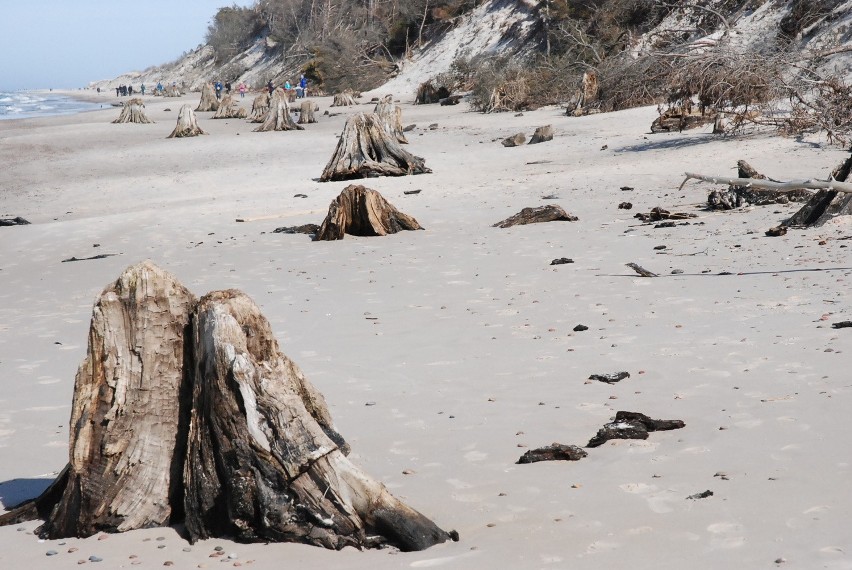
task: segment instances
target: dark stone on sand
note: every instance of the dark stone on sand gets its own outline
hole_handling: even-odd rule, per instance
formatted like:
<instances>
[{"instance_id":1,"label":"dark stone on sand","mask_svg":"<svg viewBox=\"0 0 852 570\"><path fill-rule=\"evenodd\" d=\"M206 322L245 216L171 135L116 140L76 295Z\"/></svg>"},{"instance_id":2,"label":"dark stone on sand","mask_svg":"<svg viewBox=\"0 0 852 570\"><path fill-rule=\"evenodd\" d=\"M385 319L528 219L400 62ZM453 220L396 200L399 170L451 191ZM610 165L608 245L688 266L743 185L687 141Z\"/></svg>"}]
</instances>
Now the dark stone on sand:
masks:
<instances>
[{"instance_id":1,"label":"dark stone on sand","mask_svg":"<svg viewBox=\"0 0 852 570\"><path fill-rule=\"evenodd\" d=\"M695 500L698 499L702 499L710 497L714 495L713 491L707 490L705 490L705 491L688 496L687 499Z\"/></svg>"},{"instance_id":2,"label":"dark stone on sand","mask_svg":"<svg viewBox=\"0 0 852 570\"><path fill-rule=\"evenodd\" d=\"M623 202L618 205L618 209L630 210L633 206L632 203L628 202Z\"/></svg>"},{"instance_id":3,"label":"dark stone on sand","mask_svg":"<svg viewBox=\"0 0 852 570\"><path fill-rule=\"evenodd\" d=\"M319 229L319 225L315 224L305 224L300 226L280 227L275 229L272 233L297 234L297 233L304 234L316 234Z\"/></svg>"},{"instance_id":4,"label":"dark stone on sand","mask_svg":"<svg viewBox=\"0 0 852 570\"><path fill-rule=\"evenodd\" d=\"M676 226L676 223L672 221L667 221L669 222L663 222L655 225L654 227L655 229L662 228L672 228Z\"/></svg>"},{"instance_id":5,"label":"dark stone on sand","mask_svg":"<svg viewBox=\"0 0 852 570\"><path fill-rule=\"evenodd\" d=\"M412 124L408 125L403 128L403 132L409 132L415 129L416 128L416 124Z\"/></svg>"},{"instance_id":6,"label":"dark stone on sand","mask_svg":"<svg viewBox=\"0 0 852 570\"><path fill-rule=\"evenodd\" d=\"M402 192L406 195L415 195L420 193L421 191L421 189L418 189L414 190L409 190Z\"/></svg>"},{"instance_id":7,"label":"dark stone on sand","mask_svg":"<svg viewBox=\"0 0 852 570\"><path fill-rule=\"evenodd\" d=\"M626 378L629 378L630 376L629 372L623 371L619 372L605 374L594 374L590 375L589 380L595 380L611 384L618 382Z\"/></svg>"},{"instance_id":8,"label":"dark stone on sand","mask_svg":"<svg viewBox=\"0 0 852 570\"><path fill-rule=\"evenodd\" d=\"M550 265L557 265L574 263L573 259L562 257L564 258L558 258L551 261Z\"/></svg>"},{"instance_id":9,"label":"dark stone on sand","mask_svg":"<svg viewBox=\"0 0 852 570\"><path fill-rule=\"evenodd\" d=\"M30 225L29 221L19 216L12 218L0 218L0 226L28 225Z\"/></svg>"},{"instance_id":10,"label":"dark stone on sand","mask_svg":"<svg viewBox=\"0 0 852 570\"><path fill-rule=\"evenodd\" d=\"M588 326L581 324L577 324L573 329L574 332L580 332L588 330Z\"/></svg>"},{"instance_id":11,"label":"dark stone on sand","mask_svg":"<svg viewBox=\"0 0 852 570\"><path fill-rule=\"evenodd\" d=\"M843 321L835 323L832 324L832 328L838 329L843 328L852 328L852 321Z\"/></svg>"},{"instance_id":12,"label":"dark stone on sand","mask_svg":"<svg viewBox=\"0 0 852 570\"><path fill-rule=\"evenodd\" d=\"M555 443L549 446L527 451L518 459L517 464L528 464L543 461L555 461L559 460L576 461L581 459L587 456L587 452L577 446Z\"/></svg>"},{"instance_id":13,"label":"dark stone on sand","mask_svg":"<svg viewBox=\"0 0 852 570\"><path fill-rule=\"evenodd\" d=\"M781 225L771 228L765 232L765 235L769 237L779 237L785 235L787 232L787 227L783 225Z\"/></svg>"},{"instance_id":14,"label":"dark stone on sand","mask_svg":"<svg viewBox=\"0 0 852 570\"><path fill-rule=\"evenodd\" d=\"M649 432L679 429L685 426L684 422L680 420L656 420L638 412L618 411L613 422L605 424L589 442L586 447L592 448L597 447L612 439L647 439Z\"/></svg>"}]
</instances>

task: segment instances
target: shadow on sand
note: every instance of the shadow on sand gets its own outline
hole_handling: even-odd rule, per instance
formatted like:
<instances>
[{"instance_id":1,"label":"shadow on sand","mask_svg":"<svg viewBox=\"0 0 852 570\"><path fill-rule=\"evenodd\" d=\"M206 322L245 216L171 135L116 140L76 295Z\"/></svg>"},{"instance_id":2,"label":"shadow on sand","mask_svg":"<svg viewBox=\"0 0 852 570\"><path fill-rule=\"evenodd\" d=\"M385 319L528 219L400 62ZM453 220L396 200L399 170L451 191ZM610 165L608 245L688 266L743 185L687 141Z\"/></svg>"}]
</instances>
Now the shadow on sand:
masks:
<instances>
[{"instance_id":1,"label":"shadow on sand","mask_svg":"<svg viewBox=\"0 0 852 570\"><path fill-rule=\"evenodd\" d=\"M55 478L34 478L32 479L14 479L0 483L0 508L7 510L11 510L27 500L33 499L41 495L53 482Z\"/></svg>"}]
</instances>

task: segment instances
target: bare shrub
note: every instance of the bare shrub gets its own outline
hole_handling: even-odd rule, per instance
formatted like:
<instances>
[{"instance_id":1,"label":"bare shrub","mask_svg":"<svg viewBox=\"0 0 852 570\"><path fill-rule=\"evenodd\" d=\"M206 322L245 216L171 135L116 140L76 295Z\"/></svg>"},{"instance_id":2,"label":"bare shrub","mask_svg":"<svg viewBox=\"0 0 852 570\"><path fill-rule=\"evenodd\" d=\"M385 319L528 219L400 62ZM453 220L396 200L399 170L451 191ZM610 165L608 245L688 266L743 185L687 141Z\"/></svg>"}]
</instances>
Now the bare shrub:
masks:
<instances>
[{"instance_id":1,"label":"bare shrub","mask_svg":"<svg viewBox=\"0 0 852 570\"><path fill-rule=\"evenodd\" d=\"M472 79L474 84L470 101L472 108L486 113L508 111L518 111L529 107L530 89L528 74L519 64L503 57L499 57L484 60Z\"/></svg>"}]
</instances>

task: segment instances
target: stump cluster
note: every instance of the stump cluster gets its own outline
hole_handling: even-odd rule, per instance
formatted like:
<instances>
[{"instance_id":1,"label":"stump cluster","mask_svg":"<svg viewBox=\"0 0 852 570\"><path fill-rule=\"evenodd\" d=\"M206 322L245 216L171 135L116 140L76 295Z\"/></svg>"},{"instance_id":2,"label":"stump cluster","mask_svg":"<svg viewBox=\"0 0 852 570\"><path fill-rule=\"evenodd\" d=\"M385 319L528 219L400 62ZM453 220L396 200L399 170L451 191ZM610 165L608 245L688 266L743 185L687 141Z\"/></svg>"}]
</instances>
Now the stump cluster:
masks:
<instances>
[{"instance_id":1,"label":"stump cluster","mask_svg":"<svg viewBox=\"0 0 852 570\"><path fill-rule=\"evenodd\" d=\"M221 101L217 110L213 116L213 119L225 119L238 118L243 119L247 117L247 111L239 105L239 102L230 95L226 95Z\"/></svg>"},{"instance_id":2,"label":"stump cluster","mask_svg":"<svg viewBox=\"0 0 852 570\"><path fill-rule=\"evenodd\" d=\"M41 537L55 539L162 526L183 522L190 542L211 537L231 537L244 542L298 542L332 548L394 545L403 550L420 550L454 537L391 495L383 485L356 467L347 457L349 447L335 429L323 397L281 351L270 326L255 303L239 290L212 291L199 300L172 276L148 261L128 268L96 301L90 328L88 351L75 380L68 467L42 496L0 516L0 526L43 517L46 521L37 531Z\"/></svg>"}]
</instances>

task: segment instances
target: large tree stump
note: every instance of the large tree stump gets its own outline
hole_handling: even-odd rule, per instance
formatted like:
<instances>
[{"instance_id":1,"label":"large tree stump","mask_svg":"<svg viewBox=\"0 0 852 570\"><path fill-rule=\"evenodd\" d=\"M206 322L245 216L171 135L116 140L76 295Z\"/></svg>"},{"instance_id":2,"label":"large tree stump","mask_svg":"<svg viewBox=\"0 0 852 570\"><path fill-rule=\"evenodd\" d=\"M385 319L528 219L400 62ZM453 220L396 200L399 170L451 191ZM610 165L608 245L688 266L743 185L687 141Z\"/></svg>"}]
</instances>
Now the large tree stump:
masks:
<instances>
[{"instance_id":1,"label":"large tree stump","mask_svg":"<svg viewBox=\"0 0 852 570\"><path fill-rule=\"evenodd\" d=\"M302 127L295 123L291 115L286 92L280 88L275 90L270 101L270 107L266 114L264 122L253 131L255 132L279 131L300 130L304 130Z\"/></svg>"},{"instance_id":2,"label":"large tree stump","mask_svg":"<svg viewBox=\"0 0 852 570\"><path fill-rule=\"evenodd\" d=\"M407 144L408 142L404 134L402 122L402 108L393 103L392 96L388 95L381 100L374 108L374 113L381 118L385 130L389 136L396 139L396 141L402 144Z\"/></svg>"},{"instance_id":3,"label":"large tree stump","mask_svg":"<svg viewBox=\"0 0 852 570\"><path fill-rule=\"evenodd\" d=\"M71 418L69 465L53 486L30 505L47 520L38 532L49 538L90 536L100 531L117 532L170 524L174 513L173 505L182 495L182 463L174 460L183 456L187 438L188 392L183 373L187 356L184 339L196 298L171 275L149 262L143 262L126 270L116 282L106 288L96 301L91 322L87 355L76 375Z\"/></svg>"},{"instance_id":4,"label":"large tree stump","mask_svg":"<svg viewBox=\"0 0 852 570\"><path fill-rule=\"evenodd\" d=\"M256 122L260 123L264 122L266 114L269 108L270 98L268 91L263 91L253 100L250 118L250 122Z\"/></svg>"},{"instance_id":5,"label":"large tree stump","mask_svg":"<svg viewBox=\"0 0 852 570\"><path fill-rule=\"evenodd\" d=\"M216 97L213 85L210 83L205 83L202 88L201 95L201 99L195 110L196 112L217 111L220 103Z\"/></svg>"},{"instance_id":6,"label":"large tree stump","mask_svg":"<svg viewBox=\"0 0 852 570\"><path fill-rule=\"evenodd\" d=\"M77 374L72 410L70 463L43 495L0 517L0 526L45 517L39 536L55 539L160 526L183 521L190 540L228 536L243 541L297 541L331 548L394 545L403 550L420 550L459 535L443 531L430 520L393 497L383 485L366 474L345 458L349 448L335 429L322 395L307 381L296 365L281 353L267 320L248 296L233 290L210 293L199 302L171 276L147 261L130 268L98 298L93 314L87 356Z\"/></svg>"},{"instance_id":7,"label":"large tree stump","mask_svg":"<svg viewBox=\"0 0 852 570\"><path fill-rule=\"evenodd\" d=\"M180 109L175 130L166 138L176 138L189 137L206 134L198 125L195 115L189 104L184 104Z\"/></svg>"},{"instance_id":8,"label":"large tree stump","mask_svg":"<svg viewBox=\"0 0 852 570\"><path fill-rule=\"evenodd\" d=\"M300 107L298 124L308 124L318 122L315 116L315 112L319 110L319 106L312 101L308 100L302 102Z\"/></svg>"},{"instance_id":9,"label":"large tree stump","mask_svg":"<svg viewBox=\"0 0 852 570\"><path fill-rule=\"evenodd\" d=\"M524 208L518 213L500 222L493 224L493 227L506 228L518 225L556 221L578 221L577 217L566 213L559 205L547 205L545 206Z\"/></svg>"},{"instance_id":10,"label":"large tree stump","mask_svg":"<svg viewBox=\"0 0 852 570\"><path fill-rule=\"evenodd\" d=\"M326 241L343 239L345 234L361 236L382 236L405 230L416 230L423 229L415 219L399 211L378 192L360 185L348 185L330 205L329 210L315 237L316 241Z\"/></svg>"},{"instance_id":11,"label":"large tree stump","mask_svg":"<svg viewBox=\"0 0 852 570\"><path fill-rule=\"evenodd\" d=\"M852 215L852 192L845 193L834 190L819 190L790 218L783 224L789 226L820 227L837 216L846 215ZM841 182L849 181L849 176L852 169L852 154L847 159L833 170L830 179Z\"/></svg>"},{"instance_id":12,"label":"large tree stump","mask_svg":"<svg viewBox=\"0 0 852 570\"><path fill-rule=\"evenodd\" d=\"M149 124L153 122L146 115L144 109L145 108L144 101L140 98L133 98L125 103L118 118L111 122L115 124L129 123Z\"/></svg>"},{"instance_id":13,"label":"large tree stump","mask_svg":"<svg viewBox=\"0 0 852 570\"><path fill-rule=\"evenodd\" d=\"M749 185L732 185L724 190L713 190L708 193L707 204L709 209L718 210L731 210L747 205L767 205L781 203L787 203L791 201L807 201L813 194L810 190L803 189L782 191L769 189L756 188ZM764 180L768 178L756 170L744 160L739 160L737 164L738 170L738 178L746 179Z\"/></svg>"},{"instance_id":14,"label":"large tree stump","mask_svg":"<svg viewBox=\"0 0 852 570\"><path fill-rule=\"evenodd\" d=\"M217 119L246 118L247 116L247 111L239 105L239 102L230 95L226 95L219 104L219 107L212 118Z\"/></svg>"},{"instance_id":15,"label":"large tree stump","mask_svg":"<svg viewBox=\"0 0 852 570\"><path fill-rule=\"evenodd\" d=\"M431 172L422 158L415 156L402 148L398 142L386 133L383 121L374 114L359 113L348 118L333 155L320 176L320 181L345 180L375 176L399 176Z\"/></svg>"},{"instance_id":16,"label":"large tree stump","mask_svg":"<svg viewBox=\"0 0 852 570\"><path fill-rule=\"evenodd\" d=\"M382 485L353 465L345 456L342 439L334 429L322 396L309 384L296 365L280 352L271 328L254 303L242 293L232 290L207 294L199 304L195 328L196 366L193 388L193 412L186 471L186 526L191 540L228 535L244 541L296 541L337 549L347 545L368 546L388 542L404 550L421 550L451 537L428 519L393 497Z\"/></svg>"},{"instance_id":17,"label":"large tree stump","mask_svg":"<svg viewBox=\"0 0 852 570\"><path fill-rule=\"evenodd\" d=\"M355 99L355 93L348 89L340 93L336 93L333 97L333 101L331 107L346 106L350 106L357 105L357 101Z\"/></svg>"}]
</instances>

